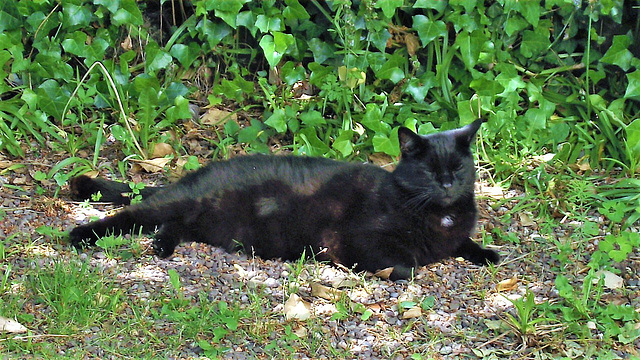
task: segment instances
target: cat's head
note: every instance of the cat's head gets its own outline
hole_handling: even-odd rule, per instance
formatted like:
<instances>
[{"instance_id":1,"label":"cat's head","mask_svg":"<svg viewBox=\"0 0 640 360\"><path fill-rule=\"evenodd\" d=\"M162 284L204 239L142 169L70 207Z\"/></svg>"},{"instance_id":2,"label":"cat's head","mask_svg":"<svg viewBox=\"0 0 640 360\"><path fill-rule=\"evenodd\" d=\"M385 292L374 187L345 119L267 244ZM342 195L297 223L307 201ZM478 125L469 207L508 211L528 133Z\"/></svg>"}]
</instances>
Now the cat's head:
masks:
<instances>
[{"instance_id":1,"label":"cat's head","mask_svg":"<svg viewBox=\"0 0 640 360\"><path fill-rule=\"evenodd\" d=\"M402 158L397 168L394 172L394 176L397 182L416 204L412 206L419 208L433 204L445 207L450 205L463 198L473 196L475 177L474 161L470 147L483 120L479 119L472 123L461 128L423 136L417 134L405 127L399 129L398 134Z\"/></svg>"}]
</instances>

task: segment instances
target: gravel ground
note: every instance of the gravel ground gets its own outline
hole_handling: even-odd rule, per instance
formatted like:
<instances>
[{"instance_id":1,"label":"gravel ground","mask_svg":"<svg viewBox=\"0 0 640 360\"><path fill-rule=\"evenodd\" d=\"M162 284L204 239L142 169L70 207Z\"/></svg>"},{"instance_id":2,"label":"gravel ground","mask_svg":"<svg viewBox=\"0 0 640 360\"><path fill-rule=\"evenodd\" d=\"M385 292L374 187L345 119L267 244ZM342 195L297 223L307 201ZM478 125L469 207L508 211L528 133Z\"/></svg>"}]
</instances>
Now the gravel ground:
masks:
<instances>
[{"instance_id":1,"label":"gravel ground","mask_svg":"<svg viewBox=\"0 0 640 360\"><path fill-rule=\"evenodd\" d=\"M525 347L521 338L500 321L515 310L507 298L517 299L529 288L539 301L559 302L554 280L561 265L553 256L556 251L549 241L540 241L538 224L528 216L515 214L505 224L499 219L520 201L516 192L507 195L513 198L494 208L493 201L483 200L479 202L480 216L479 233L488 232L495 227L516 235L517 244L497 239L493 246L503 257L503 263L494 270L473 265L460 259L452 259L420 269L414 281L391 282L368 275L354 274L329 265L306 263L298 277L291 277L296 265L238 254L230 254L203 244L183 244L170 259L160 259L153 255L148 238L141 238L141 254L127 260L114 260L97 248L78 254L62 242L57 244L50 236L39 234L35 229L43 225L67 231L76 224L86 222L87 210L69 200L63 187L58 199L52 196L56 188L52 182L36 182L31 178L36 170L48 171L49 165L23 160L24 167L0 173L0 193L0 205L6 214L0 224L0 238L5 238L5 248L15 244L27 244L31 254L14 254L5 260L12 265L11 279L17 284L32 268L50 266L52 259L89 259L90 264L109 275L123 291L128 301L138 302L174 294L169 283L168 270L175 269L180 276L184 297L196 303L202 293L210 302L224 300L241 308L255 309L255 297L247 295L251 289L262 298L263 319L270 319L280 327L265 338L277 340L283 335L282 324L288 324L302 337L319 344L316 348L302 347L293 358L336 358L334 348L351 357L367 359L408 358L415 353L428 354L432 358L486 357L509 358L544 358L543 354L562 354L566 349L562 338L563 324L557 324L541 329ZM629 261L621 265L625 291L604 291L603 300L627 303L640 309L638 278L640 271L638 250ZM265 345L250 337L238 338L230 336L222 340L229 349L224 358L269 358ZM312 291L315 284L339 289L349 296L351 304L362 304L343 320L335 316L338 304ZM285 303L296 287L299 296L310 305L312 321L302 322L285 319ZM195 342L186 340L182 348L169 350L167 357L198 358L203 351ZM90 346L89 338L75 337L73 341L56 343L61 354L76 346ZM175 335L175 329L159 320L155 320L158 338ZM50 316L40 304L28 304L24 311L33 313L36 318ZM574 263L570 268L565 265L561 271L576 274L586 271L585 263ZM640 340L621 350L617 352L623 357L638 351ZM86 350L98 357L110 358L114 356L97 347ZM593 251L597 238L574 251ZM558 227L556 235L559 240L568 235L568 227ZM247 320L241 323L250 333L257 324ZM15 163L0 159L0 171ZM371 316L364 320L360 312L369 308ZM33 328L33 334L46 334L48 330ZM108 205L96 205L99 210L113 209ZM413 310L408 302L415 302L418 308ZM132 340L123 335L122 344ZM594 340L600 335L594 330Z\"/></svg>"}]
</instances>

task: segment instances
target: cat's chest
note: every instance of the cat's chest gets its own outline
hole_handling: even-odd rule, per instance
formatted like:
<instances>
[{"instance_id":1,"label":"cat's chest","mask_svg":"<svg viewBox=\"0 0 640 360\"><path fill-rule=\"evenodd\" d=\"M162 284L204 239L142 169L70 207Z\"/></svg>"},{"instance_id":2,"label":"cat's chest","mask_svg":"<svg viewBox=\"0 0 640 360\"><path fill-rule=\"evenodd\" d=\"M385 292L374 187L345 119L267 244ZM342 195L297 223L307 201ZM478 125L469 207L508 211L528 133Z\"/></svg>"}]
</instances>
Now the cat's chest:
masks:
<instances>
[{"instance_id":1,"label":"cat's chest","mask_svg":"<svg viewBox=\"0 0 640 360\"><path fill-rule=\"evenodd\" d=\"M428 231L433 232L445 238L457 236L468 236L474 225L474 216L470 213L448 212L443 212L441 213L434 213L427 216L424 226Z\"/></svg>"}]
</instances>

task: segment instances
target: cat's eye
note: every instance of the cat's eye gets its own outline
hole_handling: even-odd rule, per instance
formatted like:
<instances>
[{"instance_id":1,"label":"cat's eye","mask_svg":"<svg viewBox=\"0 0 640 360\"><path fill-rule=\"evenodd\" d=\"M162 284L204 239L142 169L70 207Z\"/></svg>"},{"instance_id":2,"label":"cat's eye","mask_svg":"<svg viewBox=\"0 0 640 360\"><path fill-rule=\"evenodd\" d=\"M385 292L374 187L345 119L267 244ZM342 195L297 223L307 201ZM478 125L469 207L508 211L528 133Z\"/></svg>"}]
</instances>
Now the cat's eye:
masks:
<instances>
[{"instance_id":1,"label":"cat's eye","mask_svg":"<svg viewBox=\"0 0 640 360\"><path fill-rule=\"evenodd\" d=\"M455 164L451 164L451 169L454 171L458 171L462 170L463 166L463 164L461 163L453 163Z\"/></svg>"}]
</instances>

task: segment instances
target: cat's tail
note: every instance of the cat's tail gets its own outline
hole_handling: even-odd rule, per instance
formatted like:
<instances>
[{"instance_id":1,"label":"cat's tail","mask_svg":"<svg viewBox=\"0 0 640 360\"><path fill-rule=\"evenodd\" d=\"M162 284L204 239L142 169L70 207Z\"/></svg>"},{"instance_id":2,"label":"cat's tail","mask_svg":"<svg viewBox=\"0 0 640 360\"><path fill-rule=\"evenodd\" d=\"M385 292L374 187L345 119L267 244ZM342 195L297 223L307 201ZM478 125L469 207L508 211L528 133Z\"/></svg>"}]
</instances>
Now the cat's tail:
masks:
<instances>
[{"instance_id":1,"label":"cat's tail","mask_svg":"<svg viewBox=\"0 0 640 360\"><path fill-rule=\"evenodd\" d=\"M102 195L98 201L109 202L120 205L128 205L131 201L130 195L132 191L130 187L127 183L117 182L99 178L94 178L84 175L80 175L70 180L70 189L72 198L79 201L91 199L91 196L99 192ZM160 187L153 187L147 186L138 191L143 198L147 198L162 188Z\"/></svg>"}]
</instances>

